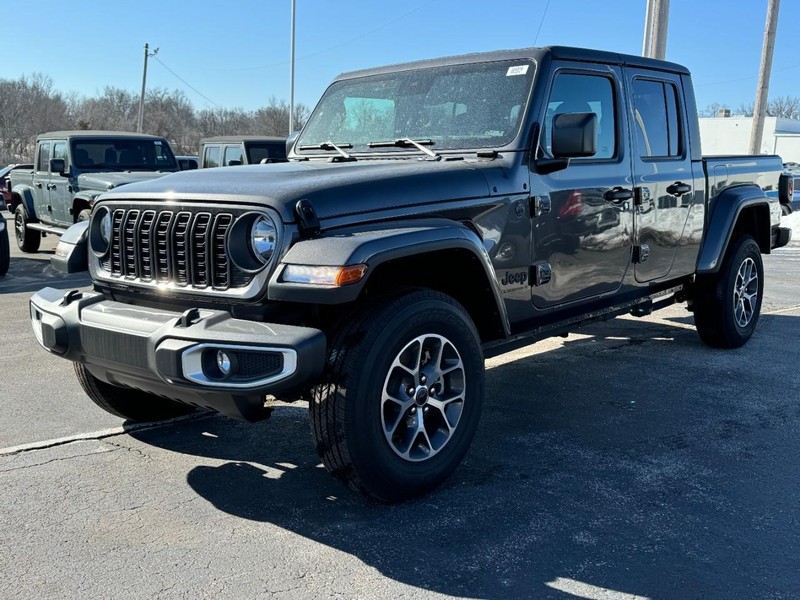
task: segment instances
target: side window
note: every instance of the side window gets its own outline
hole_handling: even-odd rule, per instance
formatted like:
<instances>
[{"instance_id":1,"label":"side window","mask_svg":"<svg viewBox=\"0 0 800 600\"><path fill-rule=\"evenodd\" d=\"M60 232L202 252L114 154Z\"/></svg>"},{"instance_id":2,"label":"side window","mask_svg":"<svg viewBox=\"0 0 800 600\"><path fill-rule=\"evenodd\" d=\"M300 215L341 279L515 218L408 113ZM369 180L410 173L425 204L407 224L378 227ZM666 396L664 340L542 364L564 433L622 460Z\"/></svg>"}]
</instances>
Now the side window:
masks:
<instances>
[{"instance_id":1,"label":"side window","mask_svg":"<svg viewBox=\"0 0 800 600\"><path fill-rule=\"evenodd\" d=\"M551 137L553 120L558 114L591 112L597 114L597 153L589 159L611 159L617 154L615 97L612 80L606 76L562 73L557 75L554 80L544 120L540 150L545 157L551 157Z\"/></svg>"},{"instance_id":2,"label":"side window","mask_svg":"<svg viewBox=\"0 0 800 600\"><path fill-rule=\"evenodd\" d=\"M220 166L220 146L207 146L204 151L203 160L203 168L209 168L216 167Z\"/></svg>"},{"instance_id":3,"label":"side window","mask_svg":"<svg viewBox=\"0 0 800 600\"><path fill-rule=\"evenodd\" d=\"M57 159L67 159L67 146L66 141L58 141L53 143L53 153L52 158Z\"/></svg>"},{"instance_id":4,"label":"side window","mask_svg":"<svg viewBox=\"0 0 800 600\"><path fill-rule=\"evenodd\" d=\"M41 142L39 148L36 170L40 172L45 172L49 171L49 162L50 158L51 142Z\"/></svg>"},{"instance_id":5,"label":"side window","mask_svg":"<svg viewBox=\"0 0 800 600\"><path fill-rule=\"evenodd\" d=\"M242 152L241 147L237 146L225 146L224 154L223 159L223 166L230 166L232 161L239 161L233 164L242 164Z\"/></svg>"},{"instance_id":6,"label":"side window","mask_svg":"<svg viewBox=\"0 0 800 600\"><path fill-rule=\"evenodd\" d=\"M634 79L633 83L634 121L639 155L643 158L659 157L664 158L681 156L683 151L680 111L676 86L667 82L643 79Z\"/></svg>"}]
</instances>

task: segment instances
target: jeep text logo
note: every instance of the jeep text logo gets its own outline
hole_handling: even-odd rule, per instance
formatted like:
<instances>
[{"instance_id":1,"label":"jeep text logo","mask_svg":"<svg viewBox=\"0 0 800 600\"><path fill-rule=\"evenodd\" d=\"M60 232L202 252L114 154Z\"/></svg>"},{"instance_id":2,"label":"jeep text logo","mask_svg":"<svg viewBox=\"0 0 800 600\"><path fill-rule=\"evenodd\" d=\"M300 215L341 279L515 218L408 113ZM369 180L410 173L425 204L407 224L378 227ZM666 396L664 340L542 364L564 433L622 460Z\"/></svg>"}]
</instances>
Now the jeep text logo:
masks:
<instances>
[{"instance_id":1,"label":"jeep text logo","mask_svg":"<svg viewBox=\"0 0 800 600\"><path fill-rule=\"evenodd\" d=\"M505 277L500 281L501 285L510 285L517 284L524 285L528 279L528 275L527 271L520 271L518 272L506 272Z\"/></svg>"}]
</instances>

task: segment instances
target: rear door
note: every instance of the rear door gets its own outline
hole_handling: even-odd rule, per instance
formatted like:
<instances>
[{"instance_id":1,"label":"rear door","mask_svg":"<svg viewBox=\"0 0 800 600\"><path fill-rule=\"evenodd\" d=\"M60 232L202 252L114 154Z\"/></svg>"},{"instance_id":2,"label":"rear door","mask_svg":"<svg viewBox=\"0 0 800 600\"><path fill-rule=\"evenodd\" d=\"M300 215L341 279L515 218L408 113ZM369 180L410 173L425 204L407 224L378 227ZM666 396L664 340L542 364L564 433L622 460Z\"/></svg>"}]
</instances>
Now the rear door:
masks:
<instances>
[{"instance_id":1,"label":"rear door","mask_svg":"<svg viewBox=\"0 0 800 600\"><path fill-rule=\"evenodd\" d=\"M49 187L50 183L49 162L51 156L52 142L48 140L39 142L33 177L34 201L36 217L43 222L49 223L53 221L49 203Z\"/></svg>"},{"instance_id":2,"label":"rear door","mask_svg":"<svg viewBox=\"0 0 800 600\"><path fill-rule=\"evenodd\" d=\"M549 159L552 123L555 116L564 113L593 112L598 116L597 151L593 157L571 159L568 167L550 174L531 173L531 191L534 198L532 279L540 284L531 287L533 304L540 309L574 301L585 300L616 291L620 287L630 263L633 228L632 206L633 196L630 159L627 149L627 122L622 97L622 69L615 66L592 66L579 63L563 63L556 67L546 102L539 120L542 126L537 157Z\"/></svg>"},{"instance_id":3,"label":"rear door","mask_svg":"<svg viewBox=\"0 0 800 600\"><path fill-rule=\"evenodd\" d=\"M216 143L211 145L206 145L203 149L202 161L201 168L212 168L220 166L220 146Z\"/></svg>"},{"instance_id":4,"label":"rear door","mask_svg":"<svg viewBox=\"0 0 800 600\"><path fill-rule=\"evenodd\" d=\"M681 93L680 75L643 69L625 68L629 93L632 135L633 173L636 196L635 217L635 243L634 256L636 281L645 282L667 277L670 273L696 193L690 154L686 139L688 128L687 116Z\"/></svg>"},{"instance_id":5,"label":"rear door","mask_svg":"<svg viewBox=\"0 0 800 600\"><path fill-rule=\"evenodd\" d=\"M49 203L51 208L51 212L54 222L63 226L70 226L74 221L72 213L72 195L70 191L70 179L62 176L58 173L51 173L49 179ZM55 159L59 158L64 159L69 168L67 153L67 142L64 140L58 140L53 142L51 158Z\"/></svg>"}]
</instances>

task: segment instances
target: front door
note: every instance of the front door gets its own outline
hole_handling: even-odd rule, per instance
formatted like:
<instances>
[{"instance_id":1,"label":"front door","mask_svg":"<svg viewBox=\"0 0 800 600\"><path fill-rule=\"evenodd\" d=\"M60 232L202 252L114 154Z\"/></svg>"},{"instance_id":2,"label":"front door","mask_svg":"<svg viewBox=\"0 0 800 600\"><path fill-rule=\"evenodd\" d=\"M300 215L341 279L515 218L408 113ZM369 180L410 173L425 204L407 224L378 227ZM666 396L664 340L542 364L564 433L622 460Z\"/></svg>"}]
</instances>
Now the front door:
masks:
<instances>
[{"instance_id":1,"label":"front door","mask_svg":"<svg viewBox=\"0 0 800 600\"><path fill-rule=\"evenodd\" d=\"M537 158L550 158L550 134L554 117L563 113L594 112L598 119L596 154L588 158L571 159L568 167L550 174L540 174L534 169L531 175L531 190L533 198L533 242L532 299L535 306L542 309L569 302L584 300L617 291L630 264L633 230L633 190L629 155L626 151L626 114L620 105L622 73L618 67L590 68L565 64L556 70L547 102L539 121L542 125Z\"/></svg>"},{"instance_id":2,"label":"front door","mask_svg":"<svg viewBox=\"0 0 800 600\"><path fill-rule=\"evenodd\" d=\"M49 202L53 219L58 225L65 226L71 225L74 221L72 213L70 185L70 179L62 176L58 173L51 172L49 182ZM52 158L57 159L63 159L67 162L67 141L53 141L52 154Z\"/></svg>"},{"instance_id":3,"label":"front door","mask_svg":"<svg viewBox=\"0 0 800 600\"><path fill-rule=\"evenodd\" d=\"M633 171L636 190L635 276L637 281L645 282L667 277L670 273L695 195L690 152L684 139L687 130L686 113L680 94L681 86L680 76L658 71L626 69L626 74L631 104L633 149Z\"/></svg>"}]
</instances>

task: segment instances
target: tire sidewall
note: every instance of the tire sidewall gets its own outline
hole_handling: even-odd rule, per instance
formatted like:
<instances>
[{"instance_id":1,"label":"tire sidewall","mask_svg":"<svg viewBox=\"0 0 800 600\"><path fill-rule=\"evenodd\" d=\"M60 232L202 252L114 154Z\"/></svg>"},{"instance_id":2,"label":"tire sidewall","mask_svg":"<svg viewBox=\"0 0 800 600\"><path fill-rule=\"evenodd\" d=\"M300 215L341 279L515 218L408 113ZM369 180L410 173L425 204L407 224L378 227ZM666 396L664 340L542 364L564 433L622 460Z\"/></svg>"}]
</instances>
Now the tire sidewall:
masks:
<instances>
[{"instance_id":1,"label":"tire sidewall","mask_svg":"<svg viewBox=\"0 0 800 600\"><path fill-rule=\"evenodd\" d=\"M20 250L24 250L26 241L25 230L27 218L24 207L20 203L15 210L14 215L14 231L17 244ZM18 227L23 226L23 232L21 235Z\"/></svg>"},{"instance_id":2,"label":"tire sidewall","mask_svg":"<svg viewBox=\"0 0 800 600\"><path fill-rule=\"evenodd\" d=\"M725 329L736 345L743 345L752 335L759 319L764 289L763 263L758 245L752 237L746 236L738 240L734 252L730 253L730 258L725 265L725 275L721 278L719 292L721 302ZM733 298L733 294L739 270L742 264L748 258L752 258L756 266L758 278L758 288L756 304L753 316L747 326L741 327L736 320L735 309Z\"/></svg>"},{"instance_id":3,"label":"tire sidewall","mask_svg":"<svg viewBox=\"0 0 800 600\"><path fill-rule=\"evenodd\" d=\"M363 342L368 350L363 366L356 376L358 380L347 395L346 417L348 422L356 425L348 428L347 443L354 466L364 479L371 481L377 488L377 495L389 500L412 496L435 487L450 475L465 455L473 438L480 417L484 383L484 365L479 339L473 325L462 309L440 300L427 299L416 302L394 314L389 314L384 326L375 336L369 336ZM424 334L438 334L448 339L456 347L464 366L466 391L463 411L453 436L436 455L424 461L416 462L407 461L396 454L384 436L381 418L381 401L383 386L391 364L400 351L413 339Z\"/></svg>"}]
</instances>

